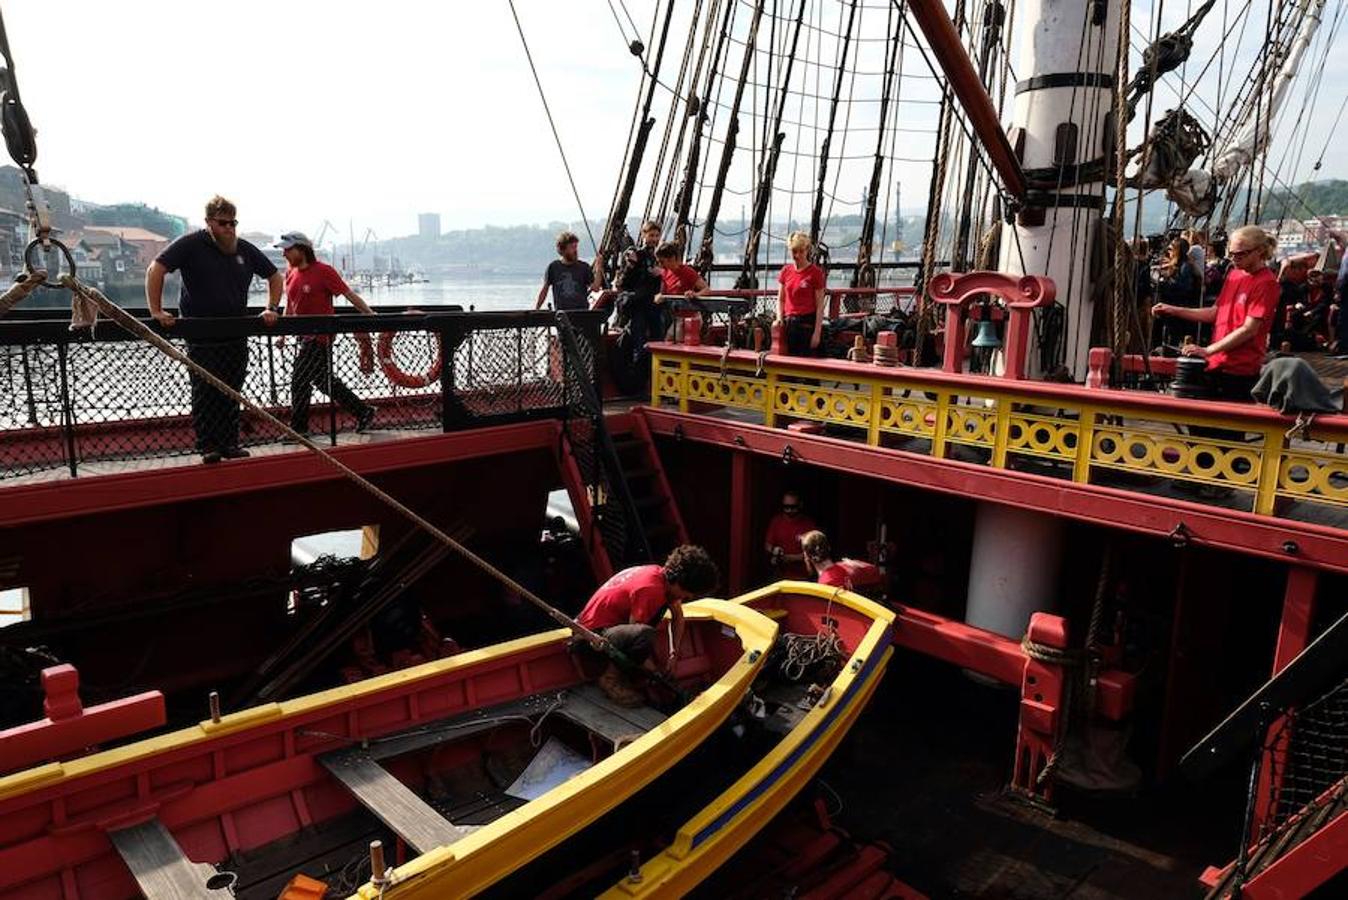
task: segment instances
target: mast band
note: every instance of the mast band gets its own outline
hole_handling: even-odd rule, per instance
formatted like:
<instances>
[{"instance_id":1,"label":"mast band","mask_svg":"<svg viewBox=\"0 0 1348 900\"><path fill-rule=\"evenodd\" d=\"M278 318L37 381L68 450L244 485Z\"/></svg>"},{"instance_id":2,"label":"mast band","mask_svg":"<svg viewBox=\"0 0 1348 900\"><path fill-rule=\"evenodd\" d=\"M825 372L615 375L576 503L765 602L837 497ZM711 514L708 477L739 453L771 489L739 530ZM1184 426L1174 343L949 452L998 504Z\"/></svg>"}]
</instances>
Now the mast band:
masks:
<instances>
[{"instance_id":1,"label":"mast band","mask_svg":"<svg viewBox=\"0 0 1348 900\"><path fill-rule=\"evenodd\" d=\"M1017 83L1015 89L1016 96L1027 91L1066 87L1087 87L1113 89L1115 82L1114 77L1111 73L1089 72L1064 72L1038 75Z\"/></svg>"}]
</instances>

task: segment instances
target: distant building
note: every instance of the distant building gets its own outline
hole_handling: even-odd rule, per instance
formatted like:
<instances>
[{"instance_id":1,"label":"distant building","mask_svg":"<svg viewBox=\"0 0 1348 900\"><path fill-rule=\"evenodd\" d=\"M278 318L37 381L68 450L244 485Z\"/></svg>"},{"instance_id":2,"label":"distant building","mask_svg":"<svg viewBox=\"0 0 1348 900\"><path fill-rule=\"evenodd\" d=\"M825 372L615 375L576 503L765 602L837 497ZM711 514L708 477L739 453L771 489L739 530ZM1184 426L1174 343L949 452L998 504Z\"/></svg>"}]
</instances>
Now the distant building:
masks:
<instances>
[{"instance_id":1,"label":"distant building","mask_svg":"<svg viewBox=\"0 0 1348 900\"><path fill-rule=\"evenodd\" d=\"M138 265L143 269L169 244L169 239L143 228L116 226L95 226L91 225L84 228L86 233L100 232L115 235L136 248Z\"/></svg>"},{"instance_id":2,"label":"distant building","mask_svg":"<svg viewBox=\"0 0 1348 900\"><path fill-rule=\"evenodd\" d=\"M418 233L421 238L428 239L434 239L439 237L441 233L441 219L439 213L422 213L418 215Z\"/></svg>"}]
</instances>

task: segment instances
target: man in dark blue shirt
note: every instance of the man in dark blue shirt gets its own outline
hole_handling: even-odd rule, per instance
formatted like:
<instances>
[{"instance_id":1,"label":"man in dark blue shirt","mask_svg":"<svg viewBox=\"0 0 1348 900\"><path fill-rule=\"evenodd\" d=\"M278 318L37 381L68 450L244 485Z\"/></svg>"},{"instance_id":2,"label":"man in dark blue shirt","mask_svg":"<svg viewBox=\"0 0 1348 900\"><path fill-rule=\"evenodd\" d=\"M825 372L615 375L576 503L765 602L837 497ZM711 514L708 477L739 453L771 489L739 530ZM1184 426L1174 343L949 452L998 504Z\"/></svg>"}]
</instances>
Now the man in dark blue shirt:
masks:
<instances>
[{"instance_id":1,"label":"man in dark blue shirt","mask_svg":"<svg viewBox=\"0 0 1348 900\"><path fill-rule=\"evenodd\" d=\"M554 310L584 310L589 308L588 292L602 290L602 280L598 278L592 265L579 259L579 237L571 231L563 231L557 236L556 247L559 258L551 262L545 272L544 282L537 297L535 309L541 309L550 290L552 295Z\"/></svg>"},{"instance_id":2,"label":"man in dark blue shirt","mask_svg":"<svg viewBox=\"0 0 1348 900\"><path fill-rule=\"evenodd\" d=\"M236 317L246 315L248 290L254 274L268 280L269 299L261 317L267 325L275 323L284 283L282 275L255 245L237 238L236 208L231 202L218 195L206 204L206 228L175 239L146 269L146 299L151 316L166 328L171 328L177 319L161 306L165 274L181 270L182 278L178 315L193 318ZM206 464L250 455L239 446L239 409L236 403L193 373L190 377L192 415L197 448ZM248 351L247 338L188 342L188 357L238 391L242 387L246 373Z\"/></svg>"}]
</instances>

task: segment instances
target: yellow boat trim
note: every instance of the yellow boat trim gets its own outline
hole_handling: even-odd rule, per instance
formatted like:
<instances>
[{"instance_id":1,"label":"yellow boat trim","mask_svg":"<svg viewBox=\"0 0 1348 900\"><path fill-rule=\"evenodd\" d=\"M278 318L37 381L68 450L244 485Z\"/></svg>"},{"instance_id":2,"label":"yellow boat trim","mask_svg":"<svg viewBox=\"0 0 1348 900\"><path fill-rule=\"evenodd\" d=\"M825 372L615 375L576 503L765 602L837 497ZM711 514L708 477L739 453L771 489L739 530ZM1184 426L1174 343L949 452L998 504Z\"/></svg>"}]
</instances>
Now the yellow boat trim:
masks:
<instances>
[{"instance_id":1,"label":"yellow boat trim","mask_svg":"<svg viewBox=\"0 0 1348 900\"><path fill-rule=\"evenodd\" d=\"M569 629L556 629L550 631L490 646L287 701L266 704L223 716L220 722L203 721L197 725L62 763L48 764L0 778L0 801L20 795L39 785L44 788L149 758L171 750L179 750L267 722L294 719L333 707L344 706L386 690L514 655L568 639Z\"/></svg>"},{"instance_id":2,"label":"yellow boat trim","mask_svg":"<svg viewBox=\"0 0 1348 900\"><path fill-rule=\"evenodd\" d=\"M760 672L779 630L775 622L738 602L706 599L684 605L687 618L710 618L736 630L745 653L718 680L662 724L604 760L537 799L517 809L448 846L436 848L391 871L393 883L381 890L367 883L354 896L363 900L465 897L481 891L587 825L668 770L712 733L739 704Z\"/></svg>"},{"instance_id":3,"label":"yellow boat trim","mask_svg":"<svg viewBox=\"0 0 1348 900\"><path fill-rule=\"evenodd\" d=\"M893 655L890 631L896 614L890 610L854 593L806 582L781 582L736 599L745 604L784 592L820 597L869 616L873 621L849 662L831 684L830 699L820 702L768 754L710 804L682 826L670 846L640 867L641 881L623 880L600 896L611 899L681 896L716 870L796 795L829 757L866 706ZM767 785L760 794L738 809L734 809L758 786ZM836 712L838 704L846 702L845 708ZM808 740L813 742L802 752Z\"/></svg>"}]
</instances>

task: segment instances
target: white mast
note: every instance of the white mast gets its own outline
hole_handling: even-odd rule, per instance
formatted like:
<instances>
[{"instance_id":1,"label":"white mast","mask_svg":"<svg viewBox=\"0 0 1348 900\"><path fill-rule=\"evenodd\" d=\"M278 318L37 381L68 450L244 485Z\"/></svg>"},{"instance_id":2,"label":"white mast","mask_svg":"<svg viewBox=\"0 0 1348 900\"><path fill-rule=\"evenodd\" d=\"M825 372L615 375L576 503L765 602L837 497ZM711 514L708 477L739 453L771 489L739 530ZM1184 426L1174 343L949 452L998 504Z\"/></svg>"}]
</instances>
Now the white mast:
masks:
<instances>
[{"instance_id":1,"label":"white mast","mask_svg":"<svg viewBox=\"0 0 1348 900\"><path fill-rule=\"evenodd\" d=\"M1046 275L1055 281L1058 299L1067 309L1066 365L1078 382L1085 377L1094 304L1089 250L1105 206L1105 184L1100 180L1073 184L1072 166L1100 159L1110 152L1112 139L1105 131L1114 100L1120 7L1112 0L1022 0L1017 11L1017 83L1011 138L1025 170L1047 169L1066 162L1061 191L1032 192L1015 225L1002 237L999 269L1006 273ZM1038 353L1030 352L1030 372L1040 375Z\"/></svg>"}]
</instances>

